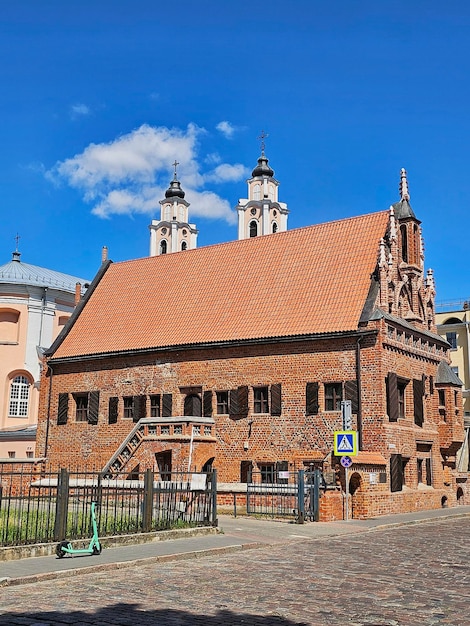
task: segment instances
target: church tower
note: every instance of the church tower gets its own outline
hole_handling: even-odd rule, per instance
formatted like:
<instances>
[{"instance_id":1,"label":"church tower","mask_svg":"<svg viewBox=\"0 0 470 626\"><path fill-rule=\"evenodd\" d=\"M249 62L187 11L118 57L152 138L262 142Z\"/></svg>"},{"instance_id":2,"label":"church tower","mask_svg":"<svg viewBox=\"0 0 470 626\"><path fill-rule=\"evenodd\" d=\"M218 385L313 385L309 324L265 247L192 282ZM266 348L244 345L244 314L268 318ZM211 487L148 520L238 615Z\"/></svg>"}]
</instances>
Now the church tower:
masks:
<instances>
[{"instance_id":1,"label":"church tower","mask_svg":"<svg viewBox=\"0 0 470 626\"><path fill-rule=\"evenodd\" d=\"M149 227L150 231L150 256L155 256L163 254L197 248L197 236L198 232L195 225L188 222L188 207L191 205L184 199L185 193L182 189L177 176L176 166L180 163L174 162L174 177L165 193L165 199L160 201L161 209L160 221L153 219Z\"/></svg>"},{"instance_id":2,"label":"church tower","mask_svg":"<svg viewBox=\"0 0 470 626\"><path fill-rule=\"evenodd\" d=\"M261 155L258 159L257 165L252 172L252 178L247 180L248 188L248 199L240 199L236 208L238 216L238 240L279 232L287 230L287 221L288 213L287 204L278 202L278 191L279 183L274 177L274 170L269 166L265 151L264 139L268 136L262 133L261 138Z\"/></svg>"}]
</instances>

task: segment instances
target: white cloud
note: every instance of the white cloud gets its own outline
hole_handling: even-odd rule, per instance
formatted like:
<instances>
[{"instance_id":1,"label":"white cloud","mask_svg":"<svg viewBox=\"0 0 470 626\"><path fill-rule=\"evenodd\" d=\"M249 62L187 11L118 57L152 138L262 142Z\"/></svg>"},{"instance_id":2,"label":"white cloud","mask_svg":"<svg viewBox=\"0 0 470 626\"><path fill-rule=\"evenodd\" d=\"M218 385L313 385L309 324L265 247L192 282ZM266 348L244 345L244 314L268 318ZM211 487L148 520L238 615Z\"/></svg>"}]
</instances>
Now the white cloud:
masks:
<instances>
[{"instance_id":1,"label":"white cloud","mask_svg":"<svg viewBox=\"0 0 470 626\"><path fill-rule=\"evenodd\" d=\"M82 116L87 116L91 114L91 109L86 105L82 103L76 103L70 107L70 114L73 120L74 119L75 119Z\"/></svg>"},{"instance_id":2,"label":"white cloud","mask_svg":"<svg viewBox=\"0 0 470 626\"><path fill-rule=\"evenodd\" d=\"M92 213L102 218L114 215L148 214L157 217L161 200L173 174L172 163L176 160L178 164L178 176L190 204L190 215L224 220L231 224L235 222L235 215L228 202L215 193L204 189L206 182L219 183L238 181L246 176L247 170L242 164L221 163L209 172L202 172L202 165L205 159L199 157L199 139L204 135L205 130L190 123L186 129L155 127L145 125L108 143L90 144L83 152L56 164L46 174L47 178L55 182L64 181L81 192L85 201L93 204ZM215 160L212 156L212 167Z\"/></svg>"},{"instance_id":3,"label":"white cloud","mask_svg":"<svg viewBox=\"0 0 470 626\"><path fill-rule=\"evenodd\" d=\"M212 182L235 182L240 180L249 175L249 170L241 164L233 164L233 165L224 163L224 164L219 165L211 172L205 175L205 180Z\"/></svg>"},{"instance_id":4,"label":"white cloud","mask_svg":"<svg viewBox=\"0 0 470 626\"><path fill-rule=\"evenodd\" d=\"M221 121L216 125L216 129L222 133L227 139L231 139L236 131L236 127L231 124L230 122L226 121Z\"/></svg>"}]
</instances>

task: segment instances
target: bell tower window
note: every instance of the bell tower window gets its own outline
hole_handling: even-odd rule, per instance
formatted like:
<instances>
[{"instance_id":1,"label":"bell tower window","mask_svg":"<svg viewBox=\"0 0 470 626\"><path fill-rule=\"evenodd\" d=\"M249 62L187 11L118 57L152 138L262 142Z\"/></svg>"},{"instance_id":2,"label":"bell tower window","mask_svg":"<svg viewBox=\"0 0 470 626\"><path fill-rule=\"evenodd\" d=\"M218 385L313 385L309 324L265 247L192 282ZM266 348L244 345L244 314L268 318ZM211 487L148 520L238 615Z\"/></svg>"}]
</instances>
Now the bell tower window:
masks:
<instances>
[{"instance_id":1,"label":"bell tower window","mask_svg":"<svg viewBox=\"0 0 470 626\"><path fill-rule=\"evenodd\" d=\"M256 237L258 233L258 225L256 221L254 220L252 220L249 225L249 234L250 238Z\"/></svg>"},{"instance_id":2,"label":"bell tower window","mask_svg":"<svg viewBox=\"0 0 470 626\"><path fill-rule=\"evenodd\" d=\"M163 239L160 243L160 254L166 254L167 252L167 242L164 240Z\"/></svg>"},{"instance_id":3,"label":"bell tower window","mask_svg":"<svg viewBox=\"0 0 470 626\"><path fill-rule=\"evenodd\" d=\"M278 230L278 226L276 222L273 222L272 227L272 233L276 233Z\"/></svg>"},{"instance_id":4,"label":"bell tower window","mask_svg":"<svg viewBox=\"0 0 470 626\"><path fill-rule=\"evenodd\" d=\"M253 188L253 199L259 201L261 198L261 188L259 184L255 184Z\"/></svg>"}]
</instances>

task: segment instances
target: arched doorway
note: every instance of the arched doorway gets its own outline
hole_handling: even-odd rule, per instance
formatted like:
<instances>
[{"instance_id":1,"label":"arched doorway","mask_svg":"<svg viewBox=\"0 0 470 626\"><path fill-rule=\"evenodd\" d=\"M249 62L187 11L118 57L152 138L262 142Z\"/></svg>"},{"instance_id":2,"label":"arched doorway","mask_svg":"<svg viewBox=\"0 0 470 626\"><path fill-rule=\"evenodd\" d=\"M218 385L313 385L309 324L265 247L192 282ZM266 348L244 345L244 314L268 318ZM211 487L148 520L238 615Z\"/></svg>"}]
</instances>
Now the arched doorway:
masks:
<instances>
[{"instance_id":1,"label":"arched doorway","mask_svg":"<svg viewBox=\"0 0 470 626\"><path fill-rule=\"evenodd\" d=\"M362 480L360 474L355 471L351 476L349 480L349 484L348 486L351 503L351 518L354 519L355 517L355 510L357 507L357 492L359 492L361 488Z\"/></svg>"}]
</instances>

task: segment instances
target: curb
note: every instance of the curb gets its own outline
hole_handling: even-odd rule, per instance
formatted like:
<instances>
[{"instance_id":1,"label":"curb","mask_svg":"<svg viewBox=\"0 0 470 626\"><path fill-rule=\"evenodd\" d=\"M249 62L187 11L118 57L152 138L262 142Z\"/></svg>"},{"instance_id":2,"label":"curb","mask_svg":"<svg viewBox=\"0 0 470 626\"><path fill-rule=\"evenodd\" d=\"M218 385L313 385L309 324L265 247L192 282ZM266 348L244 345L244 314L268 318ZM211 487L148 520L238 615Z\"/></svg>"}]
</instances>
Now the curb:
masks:
<instances>
[{"instance_id":1,"label":"curb","mask_svg":"<svg viewBox=\"0 0 470 626\"><path fill-rule=\"evenodd\" d=\"M27 584L33 584L39 582L71 577L98 572L113 571L136 566L149 565L155 563L160 563L189 560L201 558L207 556L214 556L234 553L250 549L254 549L276 544L254 543L240 544L231 546L192 551L176 554L147 557L135 560L93 565L87 567L71 569L19 577L14 578L8 577L4 578L0 578L0 588L16 586Z\"/></svg>"}]
</instances>

